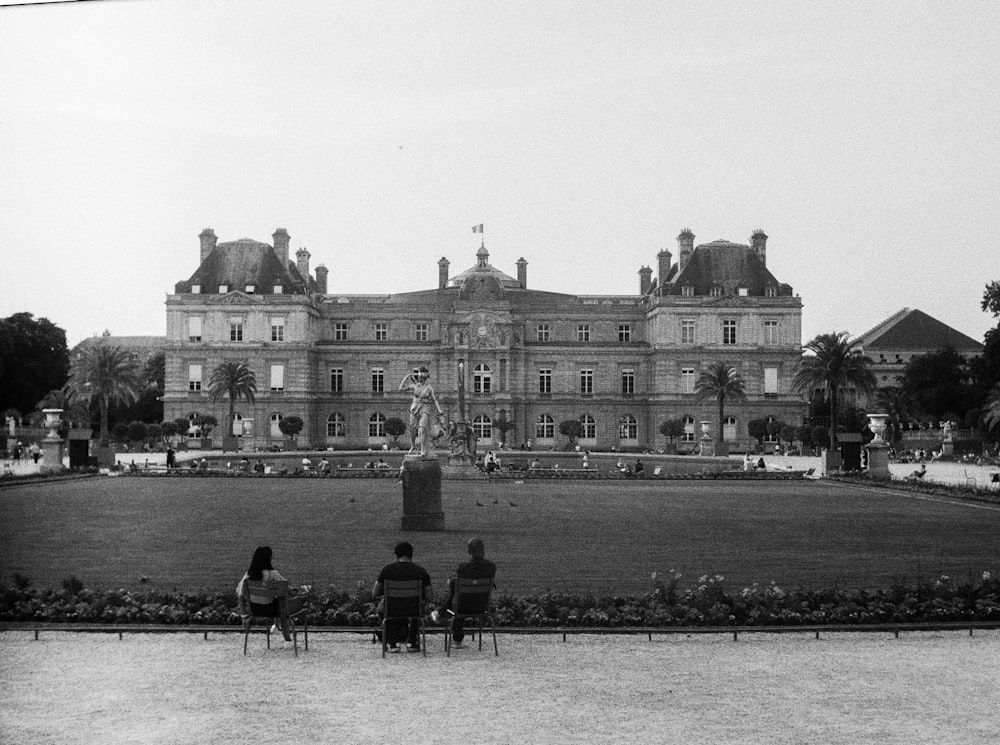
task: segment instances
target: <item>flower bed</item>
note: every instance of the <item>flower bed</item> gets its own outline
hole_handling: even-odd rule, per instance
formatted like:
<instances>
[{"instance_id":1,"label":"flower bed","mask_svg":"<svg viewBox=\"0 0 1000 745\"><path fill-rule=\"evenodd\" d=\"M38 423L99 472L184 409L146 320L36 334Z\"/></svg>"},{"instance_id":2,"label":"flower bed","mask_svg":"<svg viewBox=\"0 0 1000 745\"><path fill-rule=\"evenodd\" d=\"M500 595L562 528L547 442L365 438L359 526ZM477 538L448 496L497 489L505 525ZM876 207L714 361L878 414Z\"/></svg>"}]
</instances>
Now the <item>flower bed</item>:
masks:
<instances>
[{"instance_id":1,"label":"flower bed","mask_svg":"<svg viewBox=\"0 0 1000 745\"><path fill-rule=\"evenodd\" d=\"M945 575L933 581L914 584L900 582L880 590L846 590L835 587L818 590L754 584L737 592L725 590L722 576L701 576L695 585L683 591L679 589L680 576L672 573L663 578L654 573L652 592L637 596L599 596L588 594L553 593L531 596L500 594L494 598L493 614L499 626L548 628L555 627L605 628L646 627L858 625L939 622L1000 621L1000 582L985 571L980 577L958 583ZM89 590L71 576L60 590L33 588L29 579L15 574L0 586L0 622L214 625L240 625L234 592L197 592L142 590ZM308 621L310 626L374 627L379 623L376 605L364 591L349 593L330 587L310 594Z\"/></svg>"}]
</instances>

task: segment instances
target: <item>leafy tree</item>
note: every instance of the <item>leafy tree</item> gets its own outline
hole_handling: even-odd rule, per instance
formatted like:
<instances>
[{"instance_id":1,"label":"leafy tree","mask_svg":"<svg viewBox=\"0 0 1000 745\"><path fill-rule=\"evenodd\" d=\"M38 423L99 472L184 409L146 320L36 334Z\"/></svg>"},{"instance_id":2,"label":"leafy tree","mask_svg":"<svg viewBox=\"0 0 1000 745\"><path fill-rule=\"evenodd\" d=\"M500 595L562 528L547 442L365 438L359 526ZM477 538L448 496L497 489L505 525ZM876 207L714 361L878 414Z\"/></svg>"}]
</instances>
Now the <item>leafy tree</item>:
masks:
<instances>
[{"instance_id":1,"label":"leafy tree","mask_svg":"<svg viewBox=\"0 0 1000 745\"><path fill-rule=\"evenodd\" d=\"M111 436L115 442L124 443L128 438L128 425L123 422L118 422L111 429Z\"/></svg>"},{"instance_id":2,"label":"leafy tree","mask_svg":"<svg viewBox=\"0 0 1000 745\"><path fill-rule=\"evenodd\" d=\"M163 418L164 410L162 398L165 390L165 354L162 350L152 355L143 366L141 375L146 385L134 404L121 412L113 412L113 414L130 421L136 420L148 423L160 422Z\"/></svg>"},{"instance_id":3,"label":"leafy tree","mask_svg":"<svg viewBox=\"0 0 1000 745\"><path fill-rule=\"evenodd\" d=\"M148 435L148 427L144 422L134 421L127 425L127 436L129 441L134 442L138 442L145 441Z\"/></svg>"},{"instance_id":4,"label":"leafy tree","mask_svg":"<svg viewBox=\"0 0 1000 745\"><path fill-rule=\"evenodd\" d=\"M407 425L402 419L395 417L390 417L385 422L385 430L388 435L392 437L394 446L398 446L398 437L404 434L408 429Z\"/></svg>"},{"instance_id":5,"label":"leafy tree","mask_svg":"<svg viewBox=\"0 0 1000 745\"><path fill-rule=\"evenodd\" d=\"M565 436L569 439L569 448L575 446L577 439L583 435L584 429L583 423L577 419L567 419L559 423L559 433Z\"/></svg>"},{"instance_id":6,"label":"leafy tree","mask_svg":"<svg viewBox=\"0 0 1000 745\"><path fill-rule=\"evenodd\" d=\"M844 388L851 387L862 393L869 393L876 388L876 380L869 368L870 361L855 346L855 342L850 341L846 332L819 334L805 346L806 352L793 379L793 387L812 396L813 392L821 390L830 403L830 419L829 444L831 451L836 447L834 425L837 420L839 395Z\"/></svg>"},{"instance_id":7,"label":"leafy tree","mask_svg":"<svg viewBox=\"0 0 1000 745\"><path fill-rule=\"evenodd\" d=\"M21 412L30 412L49 391L65 386L70 366L65 331L44 318L35 319L31 313L17 313L0 320L0 410L15 409Z\"/></svg>"},{"instance_id":8,"label":"leafy tree","mask_svg":"<svg viewBox=\"0 0 1000 745\"><path fill-rule=\"evenodd\" d=\"M102 339L95 339L81 347L71 366L69 379L66 384L66 393L72 399L88 403L97 400L100 416L100 441L103 446L108 444L108 412L112 403L129 404L136 400L144 385L136 362L130 359L129 353L120 347Z\"/></svg>"},{"instance_id":9,"label":"leafy tree","mask_svg":"<svg viewBox=\"0 0 1000 745\"><path fill-rule=\"evenodd\" d=\"M950 348L913 357L907 364L902 375L901 387L923 411L936 421L961 418L968 409L977 407L981 397L972 384L970 369L962 355Z\"/></svg>"},{"instance_id":10,"label":"leafy tree","mask_svg":"<svg viewBox=\"0 0 1000 745\"><path fill-rule=\"evenodd\" d=\"M301 432L304 427L304 422L302 418L292 415L281 419L278 424L280 431L289 438L294 438Z\"/></svg>"},{"instance_id":11,"label":"leafy tree","mask_svg":"<svg viewBox=\"0 0 1000 745\"><path fill-rule=\"evenodd\" d=\"M803 424L798 427L796 431L796 437L802 444L804 450L807 448L812 448L814 444L813 437L813 426L809 424Z\"/></svg>"},{"instance_id":12,"label":"leafy tree","mask_svg":"<svg viewBox=\"0 0 1000 745\"><path fill-rule=\"evenodd\" d=\"M246 361L227 360L222 362L212 371L208 386L211 400L216 402L228 397L229 409L225 435L232 435L232 429L235 418L235 405L237 400L246 399L249 404L254 404L256 391L256 377Z\"/></svg>"},{"instance_id":13,"label":"leafy tree","mask_svg":"<svg viewBox=\"0 0 1000 745\"><path fill-rule=\"evenodd\" d=\"M90 425L90 413L88 407L80 402L72 400L63 389L55 389L47 393L36 405L35 411L30 415L33 420L44 422L43 409L62 409L63 413L61 419L69 424L77 424Z\"/></svg>"},{"instance_id":14,"label":"leafy tree","mask_svg":"<svg viewBox=\"0 0 1000 745\"><path fill-rule=\"evenodd\" d=\"M151 423L147 425L147 437L153 442L157 443L161 442L165 434L163 426L157 423Z\"/></svg>"},{"instance_id":15,"label":"leafy tree","mask_svg":"<svg viewBox=\"0 0 1000 745\"><path fill-rule=\"evenodd\" d=\"M499 435L499 442L504 443L506 442L506 436L509 431L513 430L516 426L515 422L507 418L507 413L505 409L502 409L499 415L492 423L492 428L498 431Z\"/></svg>"},{"instance_id":16,"label":"leafy tree","mask_svg":"<svg viewBox=\"0 0 1000 745\"><path fill-rule=\"evenodd\" d=\"M814 447L821 447L823 443L830 441L831 435L831 429L823 426L814 426L812 432L812 440Z\"/></svg>"},{"instance_id":17,"label":"leafy tree","mask_svg":"<svg viewBox=\"0 0 1000 745\"><path fill-rule=\"evenodd\" d=\"M218 424L217 418L212 415L197 415L191 423L199 429L201 438L206 439L210 437L212 431Z\"/></svg>"},{"instance_id":18,"label":"leafy tree","mask_svg":"<svg viewBox=\"0 0 1000 745\"><path fill-rule=\"evenodd\" d=\"M185 417L178 417L172 421L176 428L176 434L181 435L186 435L189 430L192 422Z\"/></svg>"},{"instance_id":19,"label":"leafy tree","mask_svg":"<svg viewBox=\"0 0 1000 745\"><path fill-rule=\"evenodd\" d=\"M902 424L918 416L919 408L913 397L903 388L896 386L881 387L876 391L875 404L879 411L889 416L890 442L900 442L902 438Z\"/></svg>"},{"instance_id":20,"label":"leafy tree","mask_svg":"<svg viewBox=\"0 0 1000 745\"><path fill-rule=\"evenodd\" d=\"M747 424L747 430L750 437L757 440L759 450L763 451L763 442L765 437L769 434L768 429L768 418L757 418L750 420Z\"/></svg>"},{"instance_id":21,"label":"leafy tree","mask_svg":"<svg viewBox=\"0 0 1000 745\"><path fill-rule=\"evenodd\" d=\"M986 405L983 411L983 421L987 432L991 432L1000 426L1000 382L992 390L986 402Z\"/></svg>"},{"instance_id":22,"label":"leafy tree","mask_svg":"<svg viewBox=\"0 0 1000 745\"><path fill-rule=\"evenodd\" d=\"M671 445L673 445L675 439L683 435L684 430L684 426L681 419L671 419L662 423L659 428L660 435L661 434L669 439Z\"/></svg>"},{"instance_id":23,"label":"leafy tree","mask_svg":"<svg viewBox=\"0 0 1000 745\"><path fill-rule=\"evenodd\" d=\"M798 436L799 428L791 425L782 425L778 434L779 440L786 442L791 445Z\"/></svg>"},{"instance_id":24,"label":"leafy tree","mask_svg":"<svg viewBox=\"0 0 1000 745\"><path fill-rule=\"evenodd\" d=\"M746 401L744 381L734 367L726 363L713 363L709 368L701 373L695 385L696 400L700 401L711 398L716 400L718 415L718 439L722 440L723 432L725 405L727 400L738 401Z\"/></svg>"}]
</instances>

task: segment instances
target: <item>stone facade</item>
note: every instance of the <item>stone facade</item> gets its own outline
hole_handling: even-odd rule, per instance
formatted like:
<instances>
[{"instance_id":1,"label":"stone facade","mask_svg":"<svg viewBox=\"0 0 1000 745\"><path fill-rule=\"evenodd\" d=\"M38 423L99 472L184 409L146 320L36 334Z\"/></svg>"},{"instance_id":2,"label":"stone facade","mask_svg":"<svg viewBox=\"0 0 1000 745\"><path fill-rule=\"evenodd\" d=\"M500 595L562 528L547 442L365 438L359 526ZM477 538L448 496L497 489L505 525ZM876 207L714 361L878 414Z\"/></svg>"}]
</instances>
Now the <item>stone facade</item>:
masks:
<instances>
[{"instance_id":1,"label":"stone facade","mask_svg":"<svg viewBox=\"0 0 1000 745\"><path fill-rule=\"evenodd\" d=\"M240 400L235 428L252 447L266 447L284 441L276 425L281 416L298 415L307 423L299 442L320 448L379 447L387 441L383 422L391 417L407 420L408 394L397 391L404 375L426 365L443 408L457 421L458 374L464 374L467 417L480 436L479 450L498 445L497 420L514 423L505 440L512 446L530 442L536 450L564 446L558 425L565 419L581 419L586 427L581 446L593 449L663 449L669 443L657 430L668 419L687 419L681 450L694 448L701 420L717 421L714 401L696 402L693 386L698 374L714 361L735 365L746 382L747 402L727 404L727 439L735 450L748 445L747 421L771 415L789 424L800 424L804 410L803 397L790 387L801 353L801 299L766 270L766 235L757 230L748 246L721 240L695 247L691 231L679 235L679 261L667 250L657 254L658 277L647 267L640 268L638 292L633 295L575 295L528 289L528 262L518 260L515 278L490 265L488 249L481 245L472 268L450 278L448 259L440 259L437 288L384 295L358 295L326 290L327 271L321 266L309 277L309 252L299 249L294 263L288 259L288 234L280 228L274 235L276 247L247 239L218 245L212 230L202 232L199 269L167 298L165 419L211 413L222 422L227 415L227 402L211 403L207 391L211 370L224 359L247 359L257 375L258 396L252 406Z\"/></svg>"}]
</instances>

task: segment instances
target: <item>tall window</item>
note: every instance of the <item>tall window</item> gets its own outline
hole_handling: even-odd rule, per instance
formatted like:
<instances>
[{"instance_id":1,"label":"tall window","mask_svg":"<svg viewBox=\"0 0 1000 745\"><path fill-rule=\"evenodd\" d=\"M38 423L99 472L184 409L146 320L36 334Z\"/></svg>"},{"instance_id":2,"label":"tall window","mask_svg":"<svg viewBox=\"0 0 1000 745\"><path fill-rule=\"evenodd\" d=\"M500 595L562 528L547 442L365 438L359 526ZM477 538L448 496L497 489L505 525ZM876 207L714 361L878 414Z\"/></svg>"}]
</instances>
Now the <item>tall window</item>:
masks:
<instances>
[{"instance_id":1,"label":"tall window","mask_svg":"<svg viewBox=\"0 0 1000 745\"><path fill-rule=\"evenodd\" d=\"M580 369L580 391L581 395L586 395L588 396L593 394L593 369Z\"/></svg>"},{"instance_id":2,"label":"tall window","mask_svg":"<svg viewBox=\"0 0 1000 745\"><path fill-rule=\"evenodd\" d=\"M188 373L189 383L189 391L194 392L200 392L202 389L202 364L190 364Z\"/></svg>"},{"instance_id":3,"label":"tall window","mask_svg":"<svg viewBox=\"0 0 1000 745\"><path fill-rule=\"evenodd\" d=\"M374 393L384 393L385 370L381 367L373 367L371 370L371 391Z\"/></svg>"},{"instance_id":4,"label":"tall window","mask_svg":"<svg viewBox=\"0 0 1000 745\"><path fill-rule=\"evenodd\" d=\"M386 419L384 415L378 412L376 412L370 416L368 424L368 438L380 438L385 437L385 423Z\"/></svg>"},{"instance_id":5,"label":"tall window","mask_svg":"<svg viewBox=\"0 0 1000 745\"><path fill-rule=\"evenodd\" d=\"M285 339L285 321L284 317L272 317L270 321L271 331L271 342L283 342Z\"/></svg>"},{"instance_id":6,"label":"tall window","mask_svg":"<svg viewBox=\"0 0 1000 745\"><path fill-rule=\"evenodd\" d=\"M596 439L596 421L590 414L581 415L580 420L583 425L583 431L581 437L585 439Z\"/></svg>"},{"instance_id":7,"label":"tall window","mask_svg":"<svg viewBox=\"0 0 1000 745\"><path fill-rule=\"evenodd\" d=\"M764 391L765 395L773 395L778 393L778 367L764 367Z\"/></svg>"},{"instance_id":8,"label":"tall window","mask_svg":"<svg viewBox=\"0 0 1000 745\"><path fill-rule=\"evenodd\" d=\"M275 413L270 416L270 437L272 438L279 439L284 437L284 435L281 431L279 425L283 418L282 414L278 413Z\"/></svg>"},{"instance_id":9,"label":"tall window","mask_svg":"<svg viewBox=\"0 0 1000 745\"><path fill-rule=\"evenodd\" d=\"M623 369L621 373L621 390L623 395L630 396L634 394L635 390L635 369Z\"/></svg>"},{"instance_id":10,"label":"tall window","mask_svg":"<svg viewBox=\"0 0 1000 745\"><path fill-rule=\"evenodd\" d=\"M771 443L773 444L778 442L778 436L779 432L773 432L768 431L768 432L762 440L766 443ZM767 416L767 425L771 425L778 420L773 416ZM768 430L772 429L772 427L768 426Z\"/></svg>"},{"instance_id":11,"label":"tall window","mask_svg":"<svg viewBox=\"0 0 1000 745\"><path fill-rule=\"evenodd\" d=\"M550 342L550 325L547 323L539 323L536 328L536 340L539 342Z\"/></svg>"},{"instance_id":12,"label":"tall window","mask_svg":"<svg viewBox=\"0 0 1000 745\"><path fill-rule=\"evenodd\" d=\"M681 437L681 442L694 442L695 438L695 425L694 418L690 416L686 416L682 418L683 430Z\"/></svg>"},{"instance_id":13,"label":"tall window","mask_svg":"<svg viewBox=\"0 0 1000 745\"><path fill-rule=\"evenodd\" d=\"M681 322L681 344L695 344L695 321L692 319L683 319Z\"/></svg>"},{"instance_id":14,"label":"tall window","mask_svg":"<svg viewBox=\"0 0 1000 745\"><path fill-rule=\"evenodd\" d=\"M342 393L344 389L344 369L339 367L330 368L330 391L334 393Z\"/></svg>"},{"instance_id":15,"label":"tall window","mask_svg":"<svg viewBox=\"0 0 1000 745\"><path fill-rule=\"evenodd\" d=\"M638 426L636 418L630 415L625 415L619 423L619 439L638 439Z\"/></svg>"},{"instance_id":16,"label":"tall window","mask_svg":"<svg viewBox=\"0 0 1000 745\"><path fill-rule=\"evenodd\" d=\"M375 341L386 341L387 337L387 323L383 323L375 323L374 329L375 333Z\"/></svg>"},{"instance_id":17,"label":"tall window","mask_svg":"<svg viewBox=\"0 0 1000 745\"><path fill-rule=\"evenodd\" d=\"M202 341L202 330L203 318L200 316L190 316L188 319L188 334L190 342L198 342Z\"/></svg>"},{"instance_id":18,"label":"tall window","mask_svg":"<svg viewBox=\"0 0 1000 745\"><path fill-rule=\"evenodd\" d=\"M737 418L730 416L726 416L723 421L723 427L722 440L729 442L734 442L737 438Z\"/></svg>"},{"instance_id":19,"label":"tall window","mask_svg":"<svg viewBox=\"0 0 1000 745\"><path fill-rule=\"evenodd\" d=\"M577 324L577 340L580 342L590 342L591 328L590 324Z\"/></svg>"},{"instance_id":20,"label":"tall window","mask_svg":"<svg viewBox=\"0 0 1000 745\"><path fill-rule=\"evenodd\" d=\"M543 368L539 370L539 394L551 394L552 390L552 368Z\"/></svg>"},{"instance_id":21,"label":"tall window","mask_svg":"<svg viewBox=\"0 0 1000 745\"><path fill-rule=\"evenodd\" d=\"M681 368L681 393L695 393L695 369L692 367Z\"/></svg>"},{"instance_id":22,"label":"tall window","mask_svg":"<svg viewBox=\"0 0 1000 745\"><path fill-rule=\"evenodd\" d=\"M549 439L554 438L555 434L554 420L549 414L542 414L536 419L535 434L536 439Z\"/></svg>"},{"instance_id":23,"label":"tall window","mask_svg":"<svg viewBox=\"0 0 1000 745\"><path fill-rule=\"evenodd\" d=\"M631 339L631 324L623 323L618 325L618 338L619 342L629 342Z\"/></svg>"},{"instance_id":24,"label":"tall window","mask_svg":"<svg viewBox=\"0 0 1000 745\"><path fill-rule=\"evenodd\" d=\"M490 417L483 414L481 414L474 417L472 425L473 430L477 438L482 439L490 439L492 436L492 422Z\"/></svg>"},{"instance_id":25,"label":"tall window","mask_svg":"<svg viewBox=\"0 0 1000 745\"><path fill-rule=\"evenodd\" d=\"M232 317L230 320L230 342L243 342L244 326L244 321L242 317Z\"/></svg>"},{"instance_id":26,"label":"tall window","mask_svg":"<svg viewBox=\"0 0 1000 745\"><path fill-rule=\"evenodd\" d=\"M339 413L333 413L329 415L327 422L327 437L338 438L346 437L346 424L345 417Z\"/></svg>"},{"instance_id":27,"label":"tall window","mask_svg":"<svg viewBox=\"0 0 1000 745\"><path fill-rule=\"evenodd\" d=\"M284 364L272 364L270 367L270 392L277 393L283 392L284 388Z\"/></svg>"},{"instance_id":28,"label":"tall window","mask_svg":"<svg viewBox=\"0 0 1000 745\"><path fill-rule=\"evenodd\" d=\"M491 392L492 388L492 373L490 367L484 364L480 364L475 367L473 374L473 392L477 394L487 394Z\"/></svg>"},{"instance_id":29,"label":"tall window","mask_svg":"<svg viewBox=\"0 0 1000 745\"><path fill-rule=\"evenodd\" d=\"M763 325L764 337L764 345L774 345L778 344L778 320L765 320Z\"/></svg>"},{"instance_id":30,"label":"tall window","mask_svg":"<svg viewBox=\"0 0 1000 745\"><path fill-rule=\"evenodd\" d=\"M414 326L414 337L416 341L428 341L428 323L416 323Z\"/></svg>"},{"instance_id":31,"label":"tall window","mask_svg":"<svg viewBox=\"0 0 1000 745\"><path fill-rule=\"evenodd\" d=\"M719 297L723 295L725 290L720 286L712 286L710 289L710 297Z\"/></svg>"},{"instance_id":32,"label":"tall window","mask_svg":"<svg viewBox=\"0 0 1000 745\"><path fill-rule=\"evenodd\" d=\"M334 324L334 341L346 341L348 338L348 324L346 323L338 322Z\"/></svg>"},{"instance_id":33,"label":"tall window","mask_svg":"<svg viewBox=\"0 0 1000 745\"><path fill-rule=\"evenodd\" d=\"M735 345L737 342L737 324L736 320L724 320L722 329L723 335L722 343L726 345Z\"/></svg>"}]
</instances>

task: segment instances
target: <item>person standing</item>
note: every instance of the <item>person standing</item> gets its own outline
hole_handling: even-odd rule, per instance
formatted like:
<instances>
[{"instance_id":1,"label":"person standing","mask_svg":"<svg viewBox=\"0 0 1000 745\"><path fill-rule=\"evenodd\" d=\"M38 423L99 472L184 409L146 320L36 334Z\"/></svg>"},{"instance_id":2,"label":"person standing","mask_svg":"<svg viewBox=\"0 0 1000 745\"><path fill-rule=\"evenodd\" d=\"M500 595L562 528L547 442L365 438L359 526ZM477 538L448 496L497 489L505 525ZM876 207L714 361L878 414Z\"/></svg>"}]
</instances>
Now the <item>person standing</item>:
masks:
<instances>
[{"instance_id":1,"label":"person standing","mask_svg":"<svg viewBox=\"0 0 1000 745\"><path fill-rule=\"evenodd\" d=\"M408 542L404 541L397 544L394 549L396 560L382 568L374 585L372 595L375 600L384 596L384 584L386 580L421 580L424 601L432 601L431 579L427 571L413 561L413 546ZM386 625L386 642L391 652L399 652L399 642L405 640L408 652L420 652L419 624L415 619L408 624L406 618L390 619ZM420 607L414 606L411 615L416 616L420 614Z\"/></svg>"},{"instance_id":2,"label":"person standing","mask_svg":"<svg viewBox=\"0 0 1000 745\"><path fill-rule=\"evenodd\" d=\"M449 579L449 595L446 604L441 608L433 612L431 616L434 623L440 623L447 614L455 615L460 609L454 608L454 602L456 578L485 579L493 581L497 568L494 563L485 558L485 549L483 541L478 538L471 538L467 544L467 551L471 560L459 564L456 570L456 577ZM455 618L452 630L452 648L462 648L464 637L464 618L460 615Z\"/></svg>"}]
</instances>

